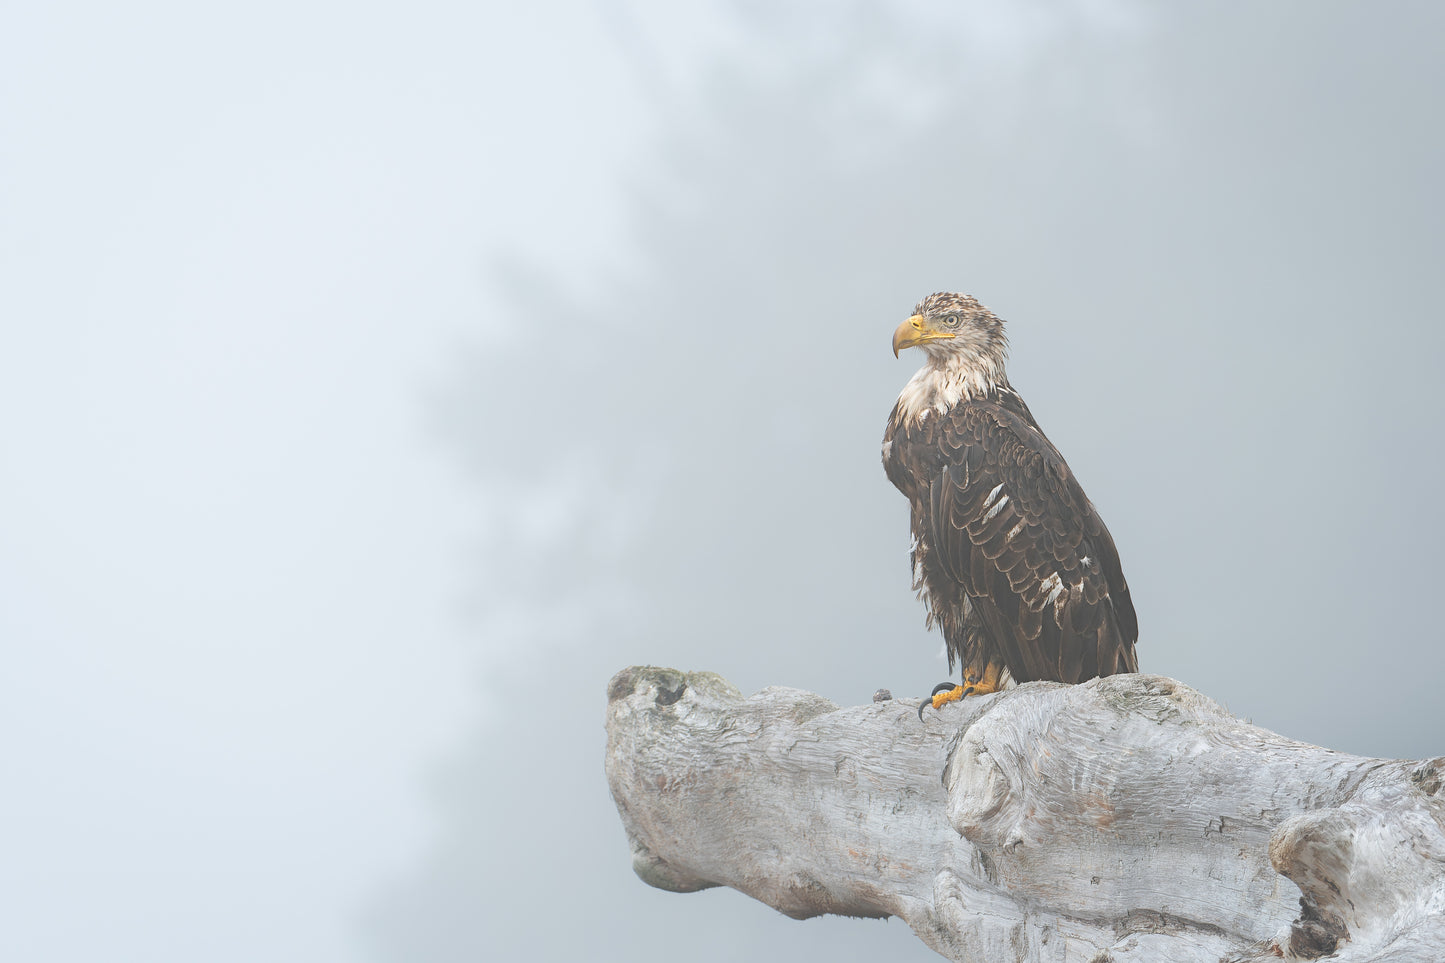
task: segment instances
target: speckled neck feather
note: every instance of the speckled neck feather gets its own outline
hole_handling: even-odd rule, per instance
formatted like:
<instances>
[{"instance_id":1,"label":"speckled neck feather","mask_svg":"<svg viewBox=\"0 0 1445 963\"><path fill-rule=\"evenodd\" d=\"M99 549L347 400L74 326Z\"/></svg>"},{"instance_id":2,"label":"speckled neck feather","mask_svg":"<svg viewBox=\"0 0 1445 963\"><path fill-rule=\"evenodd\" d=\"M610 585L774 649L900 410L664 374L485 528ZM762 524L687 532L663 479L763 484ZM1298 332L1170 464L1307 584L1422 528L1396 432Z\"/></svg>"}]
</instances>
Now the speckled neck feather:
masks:
<instances>
[{"instance_id":1,"label":"speckled neck feather","mask_svg":"<svg viewBox=\"0 0 1445 963\"><path fill-rule=\"evenodd\" d=\"M981 399L1009 387L1001 356L994 354L981 356L970 352L952 352L948 354L933 354L906 385L899 396L897 412L900 423L916 424L933 411L942 413L961 401Z\"/></svg>"}]
</instances>

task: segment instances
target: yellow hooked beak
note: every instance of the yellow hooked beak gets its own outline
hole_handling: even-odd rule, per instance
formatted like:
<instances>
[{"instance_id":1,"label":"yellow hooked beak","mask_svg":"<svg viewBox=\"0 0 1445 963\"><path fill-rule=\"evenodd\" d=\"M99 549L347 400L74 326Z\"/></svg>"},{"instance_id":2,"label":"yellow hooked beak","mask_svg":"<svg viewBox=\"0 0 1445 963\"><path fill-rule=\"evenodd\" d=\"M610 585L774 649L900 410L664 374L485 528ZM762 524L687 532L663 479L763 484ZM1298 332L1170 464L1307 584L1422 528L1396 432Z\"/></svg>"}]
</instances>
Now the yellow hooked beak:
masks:
<instances>
[{"instance_id":1,"label":"yellow hooked beak","mask_svg":"<svg viewBox=\"0 0 1445 963\"><path fill-rule=\"evenodd\" d=\"M930 340L949 339L956 337L953 333L939 331L926 324L923 315L914 315L899 325L894 333L892 341L893 352L897 358L901 349L908 348Z\"/></svg>"}]
</instances>

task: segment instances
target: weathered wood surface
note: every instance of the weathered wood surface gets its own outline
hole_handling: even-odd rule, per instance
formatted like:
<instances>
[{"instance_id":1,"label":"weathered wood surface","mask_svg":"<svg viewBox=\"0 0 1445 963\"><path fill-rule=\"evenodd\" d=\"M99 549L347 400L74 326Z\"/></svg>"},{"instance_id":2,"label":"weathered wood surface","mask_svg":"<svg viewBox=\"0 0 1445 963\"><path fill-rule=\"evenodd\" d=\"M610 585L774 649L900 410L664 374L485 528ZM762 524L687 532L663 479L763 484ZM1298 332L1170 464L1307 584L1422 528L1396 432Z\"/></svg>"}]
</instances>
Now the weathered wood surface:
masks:
<instances>
[{"instance_id":1,"label":"weathered wood surface","mask_svg":"<svg viewBox=\"0 0 1445 963\"><path fill-rule=\"evenodd\" d=\"M977 961L1241 961L1329 955L1340 961L1445 961L1445 759L1415 762L1368 759L1298 743L1241 721L1186 685L1155 675L1122 675L1074 686L1034 683L916 717L917 699L843 708L800 689L768 688L747 699L717 674L634 666L619 673L609 685L607 775L643 881L678 893L728 885L797 918L824 914L901 917L927 945L949 959Z\"/></svg>"}]
</instances>

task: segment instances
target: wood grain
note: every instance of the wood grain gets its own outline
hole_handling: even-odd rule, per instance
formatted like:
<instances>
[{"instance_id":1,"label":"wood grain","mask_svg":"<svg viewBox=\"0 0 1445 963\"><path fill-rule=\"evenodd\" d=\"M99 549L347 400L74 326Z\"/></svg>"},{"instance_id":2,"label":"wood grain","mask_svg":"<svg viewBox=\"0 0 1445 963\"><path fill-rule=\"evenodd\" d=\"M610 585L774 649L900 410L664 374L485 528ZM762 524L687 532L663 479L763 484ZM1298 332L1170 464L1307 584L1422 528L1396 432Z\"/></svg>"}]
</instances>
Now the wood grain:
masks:
<instances>
[{"instance_id":1,"label":"wood grain","mask_svg":"<svg viewBox=\"0 0 1445 963\"><path fill-rule=\"evenodd\" d=\"M985 961L1204 961L1331 957L1340 961L1445 960L1445 759L1417 762L1366 759L1296 742L1238 720L1201 694L1169 678L1134 673L1076 684L1032 683L916 718L917 700L889 700L845 709L801 689L768 688L747 699L717 674L634 666L615 675L609 687L606 771L642 880L678 893L729 885L798 919L824 914L900 917L928 945L948 959Z\"/></svg>"}]
</instances>

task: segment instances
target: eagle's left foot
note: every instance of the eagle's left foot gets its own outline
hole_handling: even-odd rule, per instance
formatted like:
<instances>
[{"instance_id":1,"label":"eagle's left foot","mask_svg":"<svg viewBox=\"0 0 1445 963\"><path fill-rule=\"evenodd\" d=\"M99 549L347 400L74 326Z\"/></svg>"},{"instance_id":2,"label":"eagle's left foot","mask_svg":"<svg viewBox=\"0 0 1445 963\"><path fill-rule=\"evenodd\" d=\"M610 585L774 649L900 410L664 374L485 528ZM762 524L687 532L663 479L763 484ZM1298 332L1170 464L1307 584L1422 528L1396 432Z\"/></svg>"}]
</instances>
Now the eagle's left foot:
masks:
<instances>
[{"instance_id":1,"label":"eagle's left foot","mask_svg":"<svg viewBox=\"0 0 1445 963\"><path fill-rule=\"evenodd\" d=\"M923 700L919 706L918 717L922 722L924 710L930 706L937 710L947 703L962 699L966 694L964 686L958 686L951 683L942 683L935 687L930 698Z\"/></svg>"},{"instance_id":2,"label":"eagle's left foot","mask_svg":"<svg viewBox=\"0 0 1445 963\"><path fill-rule=\"evenodd\" d=\"M919 717L922 721L924 709L930 706L937 710L947 703L960 700L970 695L982 695L998 691L997 678L996 673L994 681L989 681L987 675L983 678L972 676L965 676L964 685L955 685L951 683L942 683L934 688L931 698L923 701L919 708Z\"/></svg>"}]
</instances>

